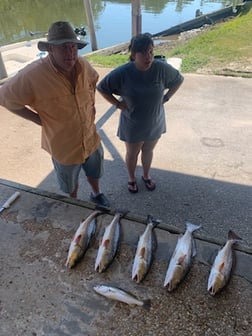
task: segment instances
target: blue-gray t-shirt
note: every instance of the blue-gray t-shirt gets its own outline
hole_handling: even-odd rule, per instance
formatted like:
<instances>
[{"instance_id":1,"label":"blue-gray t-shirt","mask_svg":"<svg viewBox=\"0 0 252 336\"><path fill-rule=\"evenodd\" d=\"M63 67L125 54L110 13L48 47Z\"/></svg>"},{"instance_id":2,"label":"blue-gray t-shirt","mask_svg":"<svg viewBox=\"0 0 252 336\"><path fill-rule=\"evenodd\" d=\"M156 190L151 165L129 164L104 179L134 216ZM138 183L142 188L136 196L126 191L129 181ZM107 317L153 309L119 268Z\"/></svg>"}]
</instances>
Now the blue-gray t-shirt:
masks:
<instances>
[{"instance_id":1,"label":"blue-gray t-shirt","mask_svg":"<svg viewBox=\"0 0 252 336\"><path fill-rule=\"evenodd\" d=\"M122 110L120 116L120 120L117 134L120 139L129 143L134 143L144 141L151 141L159 139L161 134L166 132L166 123L163 102L164 91L182 82L183 78L179 71L168 64L159 60L154 60L150 68L145 71L138 70L133 62L127 63L113 70L101 80L97 87L98 91L105 94L114 94L122 97L127 105L127 109Z\"/></svg>"}]
</instances>

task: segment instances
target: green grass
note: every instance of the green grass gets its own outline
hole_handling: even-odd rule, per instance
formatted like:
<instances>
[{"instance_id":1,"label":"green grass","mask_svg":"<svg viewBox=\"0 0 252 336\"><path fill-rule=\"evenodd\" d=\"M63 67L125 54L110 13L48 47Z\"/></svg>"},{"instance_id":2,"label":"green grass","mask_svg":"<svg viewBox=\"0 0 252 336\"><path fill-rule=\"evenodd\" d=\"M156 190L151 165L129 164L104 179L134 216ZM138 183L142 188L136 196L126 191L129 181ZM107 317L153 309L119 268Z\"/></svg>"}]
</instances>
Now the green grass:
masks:
<instances>
[{"instance_id":1,"label":"green grass","mask_svg":"<svg viewBox=\"0 0 252 336\"><path fill-rule=\"evenodd\" d=\"M182 58L182 64L181 71L184 73L188 72L193 73L198 71L198 69L207 68L211 69L211 73L217 73L222 71L219 69L225 69L230 63L239 61L239 64L244 63L244 65L252 63L252 44L251 40L252 36L252 2L247 2L244 6L241 13L236 17L223 23L217 24L211 27L202 33L186 42L178 42L176 46L171 50L162 50L162 53L167 57L177 57ZM87 59L95 66L109 67L114 68L128 61L129 57L129 54L119 54L108 56L95 54L87 56ZM241 76L241 70L236 72Z\"/></svg>"},{"instance_id":2,"label":"green grass","mask_svg":"<svg viewBox=\"0 0 252 336\"><path fill-rule=\"evenodd\" d=\"M179 57L183 59L181 71L183 72L194 72L204 66L208 66L211 68L230 63L233 61L237 62L238 59L241 62L251 62L252 48L251 35L252 37L252 11L250 7L250 11L224 23L218 24L212 27L208 30L192 39L184 45L178 46L166 54L167 57Z\"/></svg>"},{"instance_id":3,"label":"green grass","mask_svg":"<svg viewBox=\"0 0 252 336\"><path fill-rule=\"evenodd\" d=\"M93 55L89 55L85 57L93 66L100 66L110 68L114 68L122 64L127 62L129 59L129 54L122 54L104 55L95 54Z\"/></svg>"}]
</instances>

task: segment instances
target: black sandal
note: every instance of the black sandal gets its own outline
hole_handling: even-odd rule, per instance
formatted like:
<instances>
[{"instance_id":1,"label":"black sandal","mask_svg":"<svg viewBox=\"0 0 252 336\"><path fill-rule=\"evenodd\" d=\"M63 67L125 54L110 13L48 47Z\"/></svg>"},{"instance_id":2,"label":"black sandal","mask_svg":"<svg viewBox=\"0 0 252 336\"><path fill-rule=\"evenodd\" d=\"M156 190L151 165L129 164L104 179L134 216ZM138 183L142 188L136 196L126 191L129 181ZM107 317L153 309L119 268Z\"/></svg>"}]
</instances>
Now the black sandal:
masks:
<instances>
[{"instance_id":1,"label":"black sandal","mask_svg":"<svg viewBox=\"0 0 252 336\"><path fill-rule=\"evenodd\" d=\"M129 181L128 184L128 188L129 192L133 193L137 193L138 191L138 187L136 181Z\"/></svg>"},{"instance_id":2,"label":"black sandal","mask_svg":"<svg viewBox=\"0 0 252 336\"><path fill-rule=\"evenodd\" d=\"M151 191L155 190L156 186L156 184L150 179L144 179L143 175L142 178L143 182L144 180L145 186L149 191Z\"/></svg>"}]
</instances>

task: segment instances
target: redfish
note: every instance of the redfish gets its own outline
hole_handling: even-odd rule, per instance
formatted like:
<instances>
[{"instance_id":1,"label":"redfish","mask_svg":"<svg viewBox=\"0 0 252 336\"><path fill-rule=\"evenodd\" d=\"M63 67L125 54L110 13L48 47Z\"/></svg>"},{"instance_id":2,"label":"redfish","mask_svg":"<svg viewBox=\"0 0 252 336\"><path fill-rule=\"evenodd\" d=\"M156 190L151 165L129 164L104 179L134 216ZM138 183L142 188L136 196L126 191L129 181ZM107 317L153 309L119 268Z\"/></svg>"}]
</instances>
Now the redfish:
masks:
<instances>
[{"instance_id":1,"label":"redfish","mask_svg":"<svg viewBox=\"0 0 252 336\"><path fill-rule=\"evenodd\" d=\"M71 242L70 247L68 253L66 264L66 267L70 268L74 267L77 262L82 258L86 251L89 246L90 242L92 238L95 233L97 222L97 216L101 214L103 212L99 210L96 210L87 217L79 226Z\"/></svg>"},{"instance_id":2,"label":"redfish","mask_svg":"<svg viewBox=\"0 0 252 336\"><path fill-rule=\"evenodd\" d=\"M100 273L106 270L113 260L115 256L119 246L120 234L120 219L124 213L120 212L116 212L111 222L105 229L101 243L100 243L95 263L95 270L99 272Z\"/></svg>"},{"instance_id":3,"label":"redfish","mask_svg":"<svg viewBox=\"0 0 252 336\"><path fill-rule=\"evenodd\" d=\"M214 296L217 293L227 284L230 278L231 273L234 262L233 245L242 239L238 236L231 230L229 230L228 235L228 239L226 243L223 248L219 250L211 269L208 281L208 285L207 289L210 294Z\"/></svg>"},{"instance_id":4,"label":"redfish","mask_svg":"<svg viewBox=\"0 0 252 336\"><path fill-rule=\"evenodd\" d=\"M170 292L174 290L179 284L185 276L189 270L192 262L192 258L196 255L196 251L195 244L193 238L193 232L201 227L200 225L196 225L189 222L187 222L186 225L187 228L185 232L178 240L176 247L170 260L165 279L164 285Z\"/></svg>"},{"instance_id":5,"label":"redfish","mask_svg":"<svg viewBox=\"0 0 252 336\"><path fill-rule=\"evenodd\" d=\"M157 242L153 230L159 223L159 221L154 221L150 214L147 219L147 225L145 230L139 239L134 259L132 270L132 280L139 283L143 280L147 273L149 269L153 259L153 255L155 248L156 250Z\"/></svg>"},{"instance_id":6,"label":"redfish","mask_svg":"<svg viewBox=\"0 0 252 336\"><path fill-rule=\"evenodd\" d=\"M140 306L145 308L149 308L150 306L151 301L149 299L145 300L140 300L132 294L125 291L119 288L111 286L103 285L98 285L93 288L95 292L107 298L125 303L129 305L135 305Z\"/></svg>"}]
</instances>

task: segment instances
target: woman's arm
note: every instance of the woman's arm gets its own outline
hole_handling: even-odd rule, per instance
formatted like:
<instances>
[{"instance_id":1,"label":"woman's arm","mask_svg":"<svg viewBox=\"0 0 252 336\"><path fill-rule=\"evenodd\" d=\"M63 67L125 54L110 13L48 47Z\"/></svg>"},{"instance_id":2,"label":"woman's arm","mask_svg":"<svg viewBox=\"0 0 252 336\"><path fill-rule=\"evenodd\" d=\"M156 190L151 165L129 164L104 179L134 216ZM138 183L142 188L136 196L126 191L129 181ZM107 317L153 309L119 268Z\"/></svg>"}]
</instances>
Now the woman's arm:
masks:
<instances>
[{"instance_id":1,"label":"woman's arm","mask_svg":"<svg viewBox=\"0 0 252 336\"><path fill-rule=\"evenodd\" d=\"M110 103L116 107L116 108L123 109L127 107L124 101L122 100L117 99L113 94L109 95L111 94L106 94L102 92L98 90L103 97Z\"/></svg>"},{"instance_id":2,"label":"woman's arm","mask_svg":"<svg viewBox=\"0 0 252 336\"><path fill-rule=\"evenodd\" d=\"M166 94L164 95L163 99L163 103L165 103L169 101L170 99L177 91L182 84L183 82L183 80L181 80L181 81L177 83L177 84L173 86L169 89L168 90Z\"/></svg>"}]
</instances>

